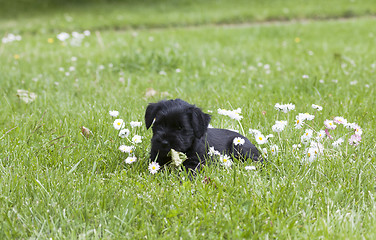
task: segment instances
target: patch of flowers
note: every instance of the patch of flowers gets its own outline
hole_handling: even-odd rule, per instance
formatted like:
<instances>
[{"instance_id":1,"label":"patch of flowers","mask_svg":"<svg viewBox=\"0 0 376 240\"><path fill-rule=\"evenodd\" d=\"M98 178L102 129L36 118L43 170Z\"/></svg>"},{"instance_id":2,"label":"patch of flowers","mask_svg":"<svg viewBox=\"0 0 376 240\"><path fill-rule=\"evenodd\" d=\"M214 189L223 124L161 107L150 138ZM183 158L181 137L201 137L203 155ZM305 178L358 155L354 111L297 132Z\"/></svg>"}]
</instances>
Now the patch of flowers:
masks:
<instances>
[{"instance_id":1,"label":"patch of flowers","mask_svg":"<svg viewBox=\"0 0 376 240\"><path fill-rule=\"evenodd\" d=\"M91 34L89 30L86 30L82 33L76 32L72 32L71 34L64 32L59 33L56 37L59 40L64 43L69 42L71 46L81 46L82 42L84 38L90 36Z\"/></svg>"},{"instance_id":2,"label":"patch of flowers","mask_svg":"<svg viewBox=\"0 0 376 240\"><path fill-rule=\"evenodd\" d=\"M23 38L19 35L17 35L10 33L8 34L2 38L2 43L6 44L9 43L16 41L21 41L22 39Z\"/></svg>"}]
</instances>

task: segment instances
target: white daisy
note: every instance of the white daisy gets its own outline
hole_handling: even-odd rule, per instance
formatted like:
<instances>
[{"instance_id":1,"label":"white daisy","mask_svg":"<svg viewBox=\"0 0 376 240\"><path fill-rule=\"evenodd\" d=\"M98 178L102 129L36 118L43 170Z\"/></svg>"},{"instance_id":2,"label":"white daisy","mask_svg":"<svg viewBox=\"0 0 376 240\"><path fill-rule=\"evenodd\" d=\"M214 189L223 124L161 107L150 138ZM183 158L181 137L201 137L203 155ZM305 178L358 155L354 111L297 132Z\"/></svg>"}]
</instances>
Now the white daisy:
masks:
<instances>
[{"instance_id":1,"label":"white daisy","mask_svg":"<svg viewBox=\"0 0 376 240\"><path fill-rule=\"evenodd\" d=\"M275 109L279 111L283 111L284 113L288 113L288 112L293 110L295 109L295 105L290 103L288 104L281 104L277 103L276 105L275 103Z\"/></svg>"},{"instance_id":2,"label":"white daisy","mask_svg":"<svg viewBox=\"0 0 376 240\"><path fill-rule=\"evenodd\" d=\"M117 117L119 114L119 112L114 110L113 111L109 111L110 116L115 117Z\"/></svg>"},{"instance_id":3,"label":"white daisy","mask_svg":"<svg viewBox=\"0 0 376 240\"><path fill-rule=\"evenodd\" d=\"M314 104L312 104L312 108L318 111L321 111L323 108L321 106Z\"/></svg>"},{"instance_id":4,"label":"white daisy","mask_svg":"<svg viewBox=\"0 0 376 240\"><path fill-rule=\"evenodd\" d=\"M214 149L214 147L209 147L208 155L213 156L214 155L218 155L219 157L220 153L220 152Z\"/></svg>"},{"instance_id":5,"label":"white daisy","mask_svg":"<svg viewBox=\"0 0 376 240\"><path fill-rule=\"evenodd\" d=\"M131 164L137 160L138 159L134 156L130 156L126 158L125 161L127 164Z\"/></svg>"},{"instance_id":6,"label":"white daisy","mask_svg":"<svg viewBox=\"0 0 376 240\"><path fill-rule=\"evenodd\" d=\"M157 173L160 168L160 165L156 162L151 162L148 167L150 173L153 174Z\"/></svg>"},{"instance_id":7,"label":"white daisy","mask_svg":"<svg viewBox=\"0 0 376 240\"><path fill-rule=\"evenodd\" d=\"M120 151L126 153L132 153L134 148L134 146L131 146L121 145L119 148Z\"/></svg>"},{"instance_id":8,"label":"white daisy","mask_svg":"<svg viewBox=\"0 0 376 240\"><path fill-rule=\"evenodd\" d=\"M320 130L317 134L316 140L317 139L318 140L322 140L325 136L326 135L324 130Z\"/></svg>"},{"instance_id":9,"label":"white daisy","mask_svg":"<svg viewBox=\"0 0 376 240\"><path fill-rule=\"evenodd\" d=\"M326 127L327 128L333 130L337 127L332 120L326 120L325 119L324 124Z\"/></svg>"},{"instance_id":10,"label":"white daisy","mask_svg":"<svg viewBox=\"0 0 376 240\"><path fill-rule=\"evenodd\" d=\"M119 130L123 128L124 126L124 121L121 119L115 119L115 121L113 123L113 127L117 130Z\"/></svg>"},{"instance_id":11,"label":"white daisy","mask_svg":"<svg viewBox=\"0 0 376 240\"><path fill-rule=\"evenodd\" d=\"M266 156L268 156L268 152L267 148L262 148L262 153Z\"/></svg>"},{"instance_id":12,"label":"white daisy","mask_svg":"<svg viewBox=\"0 0 376 240\"><path fill-rule=\"evenodd\" d=\"M255 136L260 134L262 133L258 130L254 129L249 129L249 133Z\"/></svg>"},{"instance_id":13,"label":"white daisy","mask_svg":"<svg viewBox=\"0 0 376 240\"><path fill-rule=\"evenodd\" d=\"M244 139L240 137L235 137L233 141L234 145L242 145L246 142L245 141Z\"/></svg>"},{"instance_id":14,"label":"white daisy","mask_svg":"<svg viewBox=\"0 0 376 240\"><path fill-rule=\"evenodd\" d=\"M301 129L303 124L304 124L304 121L303 120L298 117L300 116L296 116L295 124L295 128L300 129Z\"/></svg>"},{"instance_id":15,"label":"white daisy","mask_svg":"<svg viewBox=\"0 0 376 240\"><path fill-rule=\"evenodd\" d=\"M340 146L344 141L344 139L343 138L339 138L339 139L333 142L332 145L335 149L336 148Z\"/></svg>"},{"instance_id":16,"label":"white daisy","mask_svg":"<svg viewBox=\"0 0 376 240\"><path fill-rule=\"evenodd\" d=\"M256 170L256 167L254 166L245 166L245 169L248 170Z\"/></svg>"},{"instance_id":17,"label":"white daisy","mask_svg":"<svg viewBox=\"0 0 376 240\"><path fill-rule=\"evenodd\" d=\"M271 150L272 155L274 155L278 154L279 150L279 147L278 146L274 144L274 146L273 144L270 148L270 152Z\"/></svg>"},{"instance_id":18,"label":"white daisy","mask_svg":"<svg viewBox=\"0 0 376 240\"><path fill-rule=\"evenodd\" d=\"M299 115L298 115L300 119L304 121L307 120L312 120L316 117L315 116L308 113L299 113Z\"/></svg>"},{"instance_id":19,"label":"white daisy","mask_svg":"<svg viewBox=\"0 0 376 240\"><path fill-rule=\"evenodd\" d=\"M272 130L275 132L280 132L284 130L284 129L287 125L287 121L277 121L276 120L275 125L272 126Z\"/></svg>"},{"instance_id":20,"label":"white daisy","mask_svg":"<svg viewBox=\"0 0 376 240\"><path fill-rule=\"evenodd\" d=\"M131 120L130 124L132 128L136 127L140 127L142 124L142 122L132 121Z\"/></svg>"},{"instance_id":21,"label":"white daisy","mask_svg":"<svg viewBox=\"0 0 376 240\"><path fill-rule=\"evenodd\" d=\"M119 131L119 137L124 138L128 137L130 132L128 129L123 129Z\"/></svg>"},{"instance_id":22,"label":"white daisy","mask_svg":"<svg viewBox=\"0 0 376 240\"><path fill-rule=\"evenodd\" d=\"M261 134L256 135L255 138L257 143L261 145L267 143L267 139L264 135L260 133Z\"/></svg>"},{"instance_id":23,"label":"white daisy","mask_svg":"<svg viewBox=\"0 0 376 240\"><path fill-rule=\"evenodd\" d=\"M231 166L233 163L231 159L228 155L221 155L220 158L220 162L223 166L227 168L227 167L231 167Z\"/></svg>"},{"instance_id":24,"label":"white daisy","mask_svg":"<svg viewBox=\"0 0 376 240\"><path fill-rule=\"evenodd\" d=\"M138 135L135 135L132 139L132 143L137 144L137 143L141 143L142 141L142 137Z\"/></svg>"}]
</instances>

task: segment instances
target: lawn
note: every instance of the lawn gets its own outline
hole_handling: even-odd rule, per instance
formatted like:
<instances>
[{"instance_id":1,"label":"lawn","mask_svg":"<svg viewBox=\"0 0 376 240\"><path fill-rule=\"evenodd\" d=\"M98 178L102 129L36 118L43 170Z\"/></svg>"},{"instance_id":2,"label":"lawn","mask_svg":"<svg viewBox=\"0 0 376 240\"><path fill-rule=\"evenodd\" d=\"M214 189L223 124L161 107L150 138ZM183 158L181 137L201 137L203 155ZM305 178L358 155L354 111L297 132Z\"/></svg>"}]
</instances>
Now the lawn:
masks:
<instances>
[{"instance_id":1,"label":"lawn","mask_svg":"<svg viewBox=\"0 0 376 240\"><path fill-rule=\"evenodd\" d=\"M66 239L241 239L245 238L316 239L372 239L376 238L375 138L375 91L376 51L375 4L371 1L322 1L324 5L301 1L255 1L255 7L247 11L247 0L234 5L232 1L209 1L201 5L194 1L184 1L177 5L173 0L151 3L147 1L137 4L99 1L94 4L78 5L31 7L30 12L11 14L14 8L0 18L0 39L12 33L23 39L0 44L0 235L1 239L39 238ZM217 164L208 166L191 181L183 172L163 170L152 175L148 170L151 132L143 126L131 128L130 121L143 121L146 104L167 98L181 98L200 107L205 112L210 112L213 126L239 130L261 149L268 151L268 164L263 166L250 162L242 163L236 161L229 169ZM363 132L359 146L350 145L348 139L354 133L340 124L330 132L333 139L325 138L320 140L325 148L312 162L307 159L307 146L300 142L307 129L325 130L324 122L337 116L341 116L359 125ZM117 110L131 132L129 138L140 134L143 142L135 144L137 161L131 165L124 162L128 155L118 150L121 144L130 145L130 139L120 138L113 126L114 118L109 115L109 110ZM241 108L243 120L237 121L217 113L218 108L233 109ZM316 117L298 130L293 123L298 114L307 112ZM266 135L273 134L268 143L259 145L248 129L257 129ZM16 95L20 89L37 94L34 101L26 103ZM276 111L275 103L294 103L295 110L285 113ZM276 120L288 120L286 128L280 133L271 131ZM71 36L63 42L56 37L63 31ZM81 133L82 125L91 130L88 138ZM333 147L332 143L339 138L345 139L339 147ZM87 33L73 39L72 31L82 32ZM322 105L323 111L313 110L312 104ZM273 145L279 146L277 155L270 152ZM257 170L246 170L244 166L255 166ZM301 143L301 149L294 149L293 145ZM119 21L119 14L128 20ZM160 8L166 10L166 14L161 14ZM105 11L109 15L101 20Z\"/></svg>"}]
</instances>

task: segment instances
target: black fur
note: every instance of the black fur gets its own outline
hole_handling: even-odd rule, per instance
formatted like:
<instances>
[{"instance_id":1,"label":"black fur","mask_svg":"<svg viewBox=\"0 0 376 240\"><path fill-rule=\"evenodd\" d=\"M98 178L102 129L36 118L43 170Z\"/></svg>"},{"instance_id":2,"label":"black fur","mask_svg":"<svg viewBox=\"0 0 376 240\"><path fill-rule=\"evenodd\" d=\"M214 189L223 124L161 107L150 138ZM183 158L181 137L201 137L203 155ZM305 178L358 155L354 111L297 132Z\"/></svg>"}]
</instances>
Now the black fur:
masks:
<instances>
[{"instance_id":1,"label":"black fur","mask_svg":"<svg viewBox=\"0 0 376 240\"><path fill-rule=\"evenodd\" d=\"M229 130L223 129L208 128L210 120L210 115L202 112L199 108L180 99L167 100L149 104L146 110L145 117L145 123L148 130L152 126L153 132L153 136L151 140L151 150L150 157L152 161L157 161L161 166L171 161L167 155L171 149L187 154L188 159L182 163L188 169L197 170L209 159L207 155L209 147L212 147L223 154L227 154L237 159L244 160L250 158L256 161L262 160L258 149L245 137L238 133ZM241 137L246 141L242 146L234 146L233 141L234 137Z\"/></svg>"}]
</instances>

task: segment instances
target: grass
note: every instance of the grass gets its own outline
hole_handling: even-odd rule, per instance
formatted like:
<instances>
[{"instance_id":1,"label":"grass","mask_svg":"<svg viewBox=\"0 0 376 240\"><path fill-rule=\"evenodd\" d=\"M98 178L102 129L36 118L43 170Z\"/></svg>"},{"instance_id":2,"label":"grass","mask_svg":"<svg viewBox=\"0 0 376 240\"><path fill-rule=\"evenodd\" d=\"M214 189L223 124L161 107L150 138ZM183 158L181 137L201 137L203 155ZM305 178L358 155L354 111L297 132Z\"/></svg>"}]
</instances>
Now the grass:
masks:
<instances>
[{"instance_id":1,"label":"grass","mask_svg":"<svg viewBox=\"0 0 376 240\"><path fill-rule=\"evenodd\" d=\"M137 1L96 0L68 1L41 0L33 1L25 0L7 1L1 0L0 20L1 19L0 31L8 32L16 29L20 32L44 33L62 31L75 31L89 29L93 30L114 29L127 29L154 28L174 26L190 26L206 24L216 24L273 21L277 20L346 18L358 16L374 16L376 12L376 6L373 0L354 1L350 0L336 0L332 1L320 0L313 1L301 0L291 0L287 1L281 0L256 0L252 1L242 0L231 1L225 0L209 0L205 1L191 0L167 0L153 1L149 0Z\"/></svg>"},{"instance_id":2,"label":"grass","mask_svg":"<svg viewBox=\"0 0 376 240\"><path fill-rule=\"evenodd\" d=\"M23 32L21 41L0 45L0 70L1 74L0 107L0 239L26 238L139 239L234 239L251 238L344 239L375 238L375 139L374 81L375 67L375 20L367 17L338 21L224 27L206 26L191 28L140 29L136 31L116 31L111 27L84 38L81 46L71 46L56 39L56 32L86 29L88 25L96 29L98 22L86 20L84 13L82 19L87 25L63 25L45 33L24 30L23 18L12 27L12 32ZM276 119L289 119L289 124L283 132L271 140L281 148L277 156L269 155L269 165L254 171L246 171L243 167L254 163L235 163L230 170L219 166L208 166L192 182L182 173L164 171L152 176L147 170L151 132L142 127L131 129L131 136L138 134L143 136L143 142L136 148L138 161L130 166L124 163L125 155L118 151L119 145L128 142L118 137L107 111L117 109L124 121L143 121L143 114L148 103L162 99L179 97L197 105L205 111L212 110L212 126L239 129L239 123L216 113L217 108L235 109L240 106L244 117L241 123L247 137L254 141L247 129L255 128L268 135ZM295 129L292 122L300 111L313 113L312 102L324 107L310 124L316 129L323 128L323 121L340 115L360 125L363 130L362 143L356 148L345 142L337 151L330 150L310 164L303 160L303 150L297 155L292 153L292 144L299 143L304 130ZM38 97L33 103L25 104L16 97L18 88L36 93ZM296 110L287 114L279 113L273 108L276 102L296 104ZM81 126L88 127L92 132L90 139L81 136ZM332 134L337 139L348 132L339 126ZM154 88L158 93L152 97L145 97L148 88ZM48 12L45 16L33 16L37 22L50 17ZM210 177L211 183L202 183L204 177ZM48 43L48 38L54 38L54 43ZM268 75L266 63L271 67ZM168 14L163 21L169 21Z\"/></svg>"}]
</instances>

